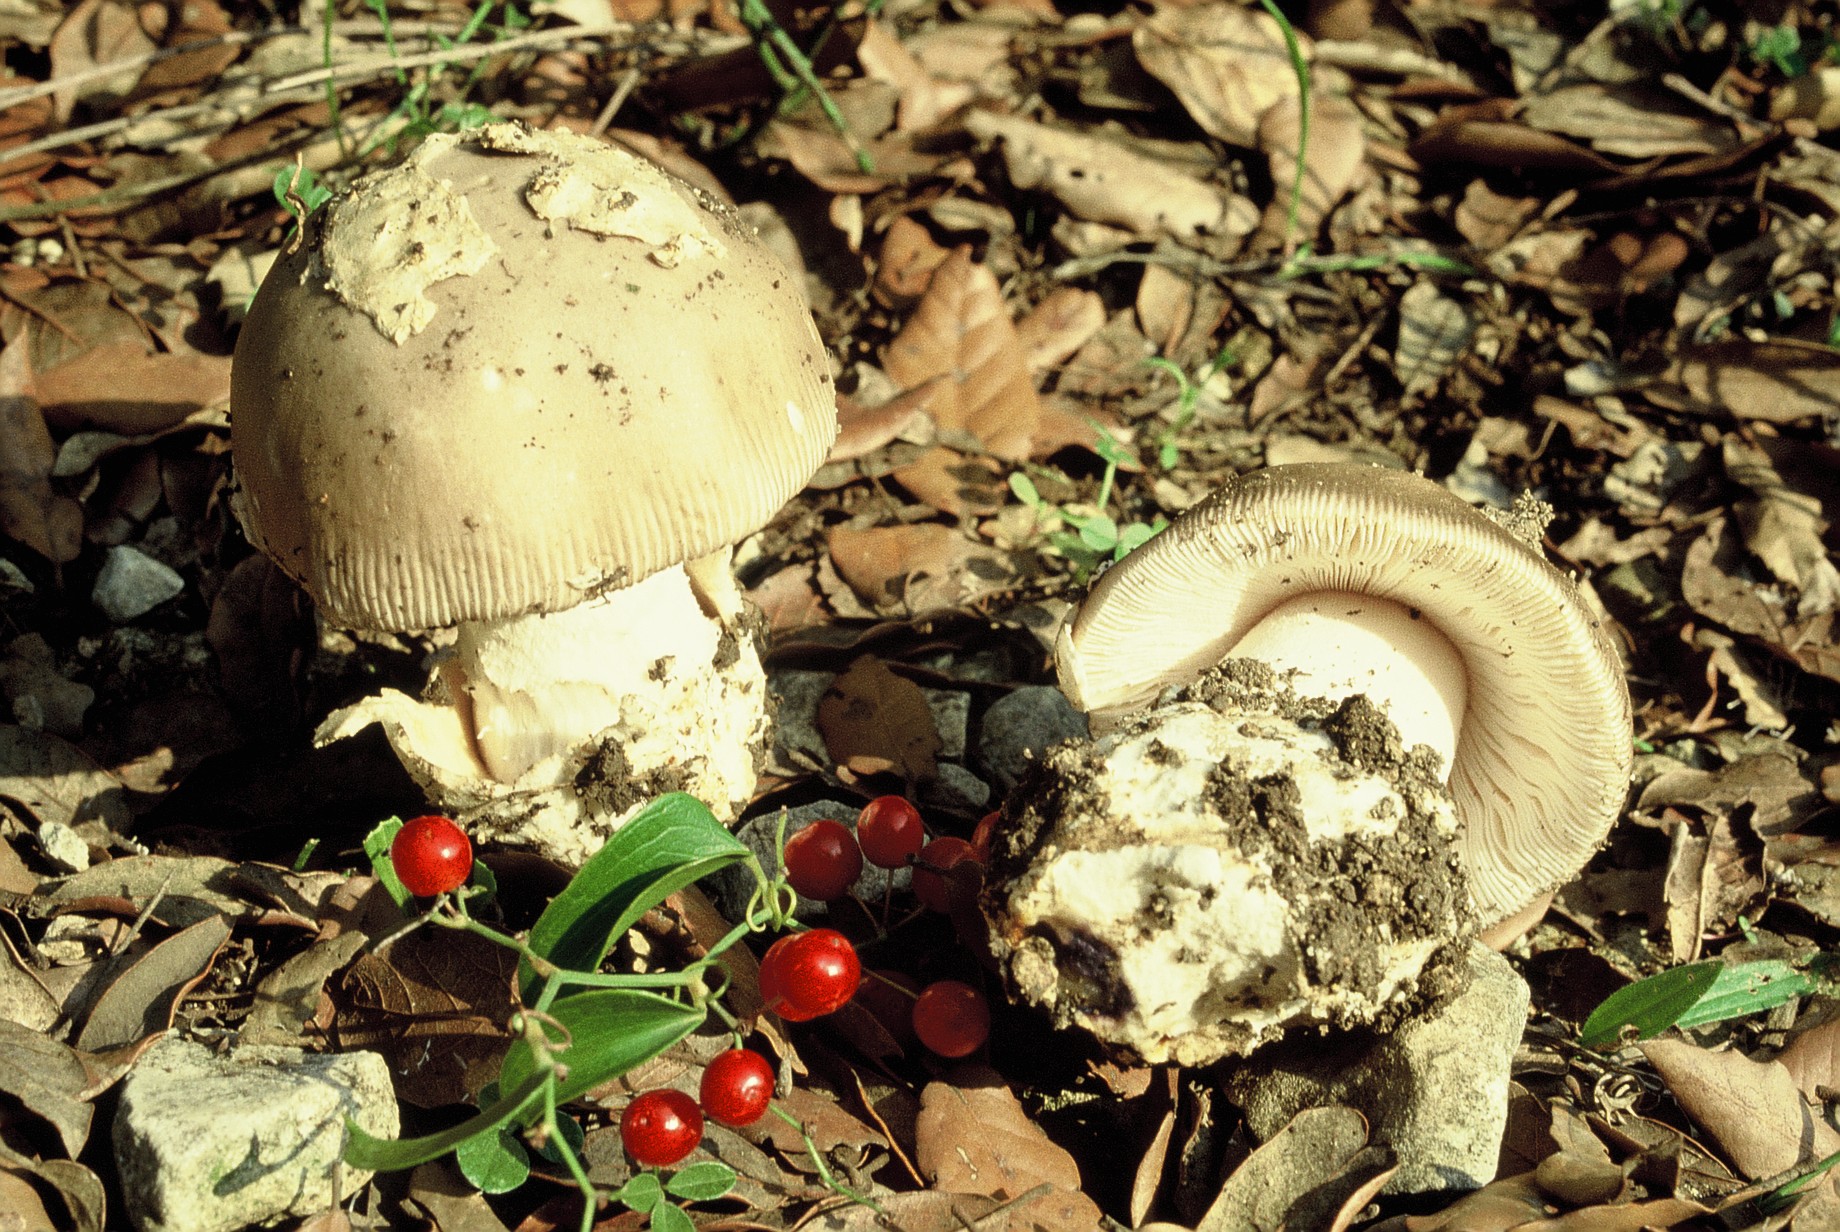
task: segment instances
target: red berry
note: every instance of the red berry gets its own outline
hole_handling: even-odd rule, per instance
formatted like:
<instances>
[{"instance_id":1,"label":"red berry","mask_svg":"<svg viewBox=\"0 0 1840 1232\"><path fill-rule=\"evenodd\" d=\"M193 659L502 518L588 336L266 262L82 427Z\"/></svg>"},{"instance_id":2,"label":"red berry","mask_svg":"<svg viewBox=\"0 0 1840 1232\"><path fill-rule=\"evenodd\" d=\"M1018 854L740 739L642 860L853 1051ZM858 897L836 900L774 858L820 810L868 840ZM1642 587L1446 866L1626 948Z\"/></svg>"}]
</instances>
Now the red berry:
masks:
<instances>
[{"instance_id":1,"label":"red berry","mask_svg":"<svg viewBox=\"0 0 1840 1232\"><path fill-rule=\"evenodd\" d=\"M852 997L860 981L861 965L852 944L842 934L830 929L817 929L775 941L762 960L759 984L766 1008L791 1021L803 1021L835 1012Z\"/></svg>"},{"instance_id":2,"label":"red berry","mask_svg":"<svg viewBox=\"0 0 1840 1232\"><path fill-rule=\"evenodd\" d=\"M404 823L392 842L390 853L392 866L397 876L410 893L419 897L430 897L455 890L465 884L471 872L473 860L470 841L455 822L445 816L429 815L414 818Z\"/></svg>"},{"instance_id":3,"label":"red berry","mask_svg":"<svg viewBox=\"0 0 1840 1232\"><path fill-rule=\"evenodd\" d=\"M945 872L965 860L980 862L973 844L963 839L951 836L943 836L929 841L919 854L913 873L913 890L920 902L929 909L943 914L950 912L950 881Z\"/></svg>"},{"instance_id":4,"label":"red berry","mask_svg":"<svg viewBox=\"0 0 1840 1232\"><path fill-rule=\"evenodd\" d=\"M659 1089L639 1094L627 1105L620 1122L621 1141L628 1155L641 1166L660 1167L673 1165L688 1156L702 1140L704 1126L703 1117L695 1099L686 1093L673 1089Z\"/></svg>"},{"instance_id":5,"label":"red berry","mask_svg":"<svg viewBox=\"0 0 1840 1232\"><path fill-rule=\"evenodd\" d=\"M854 834L840 821L825 819L814 822L786 841L784 857L787 881L800 896L828 902L843 897L855 883L862 870L863 856Z\"/></svg>"},{"instance_id":6,"label":"red berry","mask_svg":"<svg viewBox=\"0 0 1840 1232\"><path fill-rule=\"evenodd\" d=\"M982 993L968 984L953 980L943 980L932 984L922 991L913 1008L913 1026L916 1034L925 1046L941 1056L952 1058L964 1057L977 1050L988 1038L990 1027L989 1006Z\"/></svg>"},{"instance_id":7,"label":"red berry","mask_svg":"<svg viewBox=\"0 0 1840 1232\"><path fill-rule=\"evenodd\" d=\"M861 811L857 820L857 836L864 856L871 863L883 868L892 869L903 867L921 850L925 837L923 821L915 807L902 796L888 795L871 800Z\"/></svg>"},{"instance_id":8,"label":"red berry","mask_svg":"<svg viewBox=\"0 0 1840 1232\"><path fill-rule=\"evenodd\" d=\"M721 1052L708 1063L700 1083L700 1103L708 1118L729 1127L742 1127L752 1124L765 1114L773 1094L775 1082L772 1068L766 1058L751 1050L736 1048Z\"/></svg>"},{"instance_id":9,"label":"red berry","mask_svg":"<svg viewBox=\"0 0 1840 1232\"><path fill-rule=\"evenodd\" d=\"M758 986L764 1006L788 1021L805 1021L817 1015L800 1012L787 1002L783 994L784 958L793 941L797 939L797 935L780 938L771 945L760 961L758 976Z\"/></svg>"},{"instance_id":10,"label":"red berry","mask_svg":"<svg viewBox=\"0 0 1840 1232\"><path fill-rule=\"evenodd\" d=\"M996 827L1000 820L1000 811L993 810L980 819L973 832L971 843L976 852L978 862L988 866L990 859L991 845Z\"/></svg>"}]
</instances>

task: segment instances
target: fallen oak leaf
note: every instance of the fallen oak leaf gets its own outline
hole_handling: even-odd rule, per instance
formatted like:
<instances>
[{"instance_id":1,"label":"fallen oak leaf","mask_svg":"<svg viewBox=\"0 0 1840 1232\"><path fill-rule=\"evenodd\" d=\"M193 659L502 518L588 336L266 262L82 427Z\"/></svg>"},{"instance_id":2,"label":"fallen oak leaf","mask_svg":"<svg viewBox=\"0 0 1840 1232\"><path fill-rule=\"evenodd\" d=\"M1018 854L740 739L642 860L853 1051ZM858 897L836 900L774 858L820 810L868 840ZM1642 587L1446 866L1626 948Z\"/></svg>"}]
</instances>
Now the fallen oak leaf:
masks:
<instances>
[{"instance_id":1,"label":"fallen oak leaf","mask_svg":"<svg viewBox=\"0 0 1840 1232\"><path fill-rule=\"evenodd\" d=\"M1799 1092L1789 1069L1778 1061L1757 1062L1735 1051L1714 1052L1680 1039L1656 1039L1638 1045L1690 1117L1711 1136L1742 1175L1754 1179L1781 1172L1840 1150L1840 1135L1815 1116Z\"/></svg>"},{"instance_id":2,"label":"fallen oak leaf","mask_svg":"<svg viewBox=\"0 0 1840 1232\"><path fill-rule=\"evenodd\" d=\"M995 1071L974 1067L955 1071L961 1085L933 1081L924 1089L915 1129L917 1164L937 1189L947 1192L977 1194L1000 1198L1018 1197L1045 1183L1051 1191L1026 1208L1032 1222L1052 1232L1087 1232L1100 1226L1100 1209L1082 1193L1078 1167L1071 1154L1054 1143L1028 1116Z\"/></svg>"},{"instance_id":3,"label":"fallen oak leaf","mask_svg":"<svg viewBox=\"0 0 1840 1232\"><path fill-rule=\"evenodd\" d=\"M969 245L960 245L935 271L913 315L887 348L883 367L905 389L914 390L937 380L937 391L928 406L940 428L969 431L995 456L1010 459L1025 458L1042 410L1027 360L994 273L971 259Z\"/></svg>"},{"instance_id":4,"label":"fallen oak leaf","mask_svg":"<svg viewBox=\"0 0 1840 1232\"><path fill-rule=\"evenodd\" d=\"M816 721L834 763L865 772L891 766L911 782L930 781L937 773L936 759L943 744L924 694L916 684L892 672L880 659L863 655L833 681L819 702Z\"/></svg>"}]
</instances>

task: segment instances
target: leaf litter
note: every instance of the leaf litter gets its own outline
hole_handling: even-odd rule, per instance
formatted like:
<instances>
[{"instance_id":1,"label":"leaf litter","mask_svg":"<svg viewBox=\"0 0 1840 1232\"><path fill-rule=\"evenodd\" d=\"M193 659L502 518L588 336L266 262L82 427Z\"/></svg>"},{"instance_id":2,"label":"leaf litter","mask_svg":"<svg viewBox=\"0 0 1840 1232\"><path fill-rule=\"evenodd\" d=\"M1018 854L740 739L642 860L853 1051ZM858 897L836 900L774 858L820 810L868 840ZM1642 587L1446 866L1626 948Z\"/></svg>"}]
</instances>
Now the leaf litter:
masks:
<instances>
[{"instance_id":1,"label":"leaf litter","mask_svg":"<svg viewBox=\"0 0 1840 1232\"><path fill-rule=\"evenodd\" d=\"M823 477L753 543L748 577L781 654L833 677L812 765L774 783L756 810L885 781L928 793L935 825L966 828L990 801L943 791L963 778L915 676L966 698L971 727L1016 687L1051 681L1043 640L1086 574L1008 481L1025 474L1045 508L1145 527L1190 505L1224 474L1298 457L1383 459L1487 495L1537 489L1560 511L1548 544L1583 577L1622 642L1637 703L1638 774L1628 823L1513 955L1537 989L1500 1176L1475 1194L1405 1211L1383 1192L1389 1164L1349 1110L1317 1109L1260 1145L1198 1074L1172 1075L1173 1100L1150 1118L1096 1080L1079 1045L1022 1022L981 1072L922 1066L891 1034L778 1036L800 1111L905 1227L1225 1227L1568 1228L1829 1227L1840 1207L1830 1177L1776 1199L1782 1181L1833 1152L1834 1001L1824 987L1630 1048L1570 1044L1596 997L1544 991L1543 972L1584 972L1603 991L1683 962L1811 964L1840 930L1836 483L1840 402L1829 235L1840 195L1822 6L1690 5L1689 21L1657 21L1640 5L1564 10L1285 5L1313 83L1302 92L1280 26L1264 7L1219 1L1144 9L1017 5L770 8L800 38L831 25L822 78L844 130L810 97L785 110L736 13L695 2L500 6L465 38L458 8L338 10L325 29L201 2L174 9L89 1L0 14L14 77L0 102L0 623L0 719L0 1027L11 1039L0 1074L0 1206L47 1226L102 1228L109 1157L92 1125L99 1095L164 1030L326 1047L378 1038L424 1060L397 1073L402 1099L439 1105L477 1092L503 1043L511 974L461 950L362 952L394 927L393 907L334 899L368 823L418 803L374 748L362 774L325 774L284 746L378 676L413 692L430 642L319 631L227 517L225 409L233 325L289 222L272 185L294 162L337 185L420 124L445 124L473 101L646 144L793 226L844 380L844 437ZM881 1227L864 1207L827 1207L796 1134L725 1146L754 1185L703 1226ZM343 1217L381 1227L393 1202L444 1229L556 1226L546 1203L494 1207L431 1164L395 1199L370 1191ZM89 603L104 549L128 545L180 572L180 596L120 623ZM918 1116L869 1116L863 1083L893 1083ZM556 881L525 870L500 882L510 903ZM330 108L320 48L340 67Z\"/></svg>"}]
</instances>

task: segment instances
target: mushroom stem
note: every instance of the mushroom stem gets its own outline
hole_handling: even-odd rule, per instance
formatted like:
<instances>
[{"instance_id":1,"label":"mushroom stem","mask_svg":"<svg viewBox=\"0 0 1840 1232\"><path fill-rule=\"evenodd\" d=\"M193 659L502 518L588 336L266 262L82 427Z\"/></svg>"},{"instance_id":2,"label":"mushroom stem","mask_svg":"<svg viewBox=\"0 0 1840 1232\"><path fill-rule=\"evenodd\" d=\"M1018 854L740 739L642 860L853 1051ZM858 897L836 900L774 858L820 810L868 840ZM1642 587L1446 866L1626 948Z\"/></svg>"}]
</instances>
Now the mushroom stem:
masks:
<instances>
[{"instance_id":1,"label":"mushroom stem","mask_svg":"<svg viewBox=\"0 0 1840 1232\"><path fill-rule=\"evenodd\" d=\"M1447 779L1467 704L1467 678L1460 652L1423 615L1400 603L1369 595L1334 591L1313 593L1287 601L1270 611L1228 651L1227 657L1256 659L1270 666L1300 694L1338 701L1361 694L1388 713L1407 749L1425 743L1438 753Z\"/></svg>"},{"instance_id":2,"label":"mushroom stem","mask_svg":"<svg viewBox=\"0 0 1840 1232\"><path fill-rule=\"evenodd\" d=\"M706 613L685 570L677 566L562 611L460 625L453 658L443 668L453 698L470 708L472 732L480 760L495 780L512 784L545 758L572 755L587 736L624 724L641 740L670 705L670 678L706 669L716 658L725 631L721 622Z\"/></svg>"}]
</instances>

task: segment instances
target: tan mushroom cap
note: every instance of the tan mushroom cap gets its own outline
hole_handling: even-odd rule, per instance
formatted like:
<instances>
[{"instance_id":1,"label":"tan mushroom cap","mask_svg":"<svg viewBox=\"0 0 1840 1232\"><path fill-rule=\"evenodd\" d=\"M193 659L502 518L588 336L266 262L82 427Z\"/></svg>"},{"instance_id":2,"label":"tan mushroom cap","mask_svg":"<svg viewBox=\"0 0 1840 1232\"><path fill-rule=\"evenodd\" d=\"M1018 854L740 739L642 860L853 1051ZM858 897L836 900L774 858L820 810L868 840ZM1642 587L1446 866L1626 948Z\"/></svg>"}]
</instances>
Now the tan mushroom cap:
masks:
<instances>
[{"instance_id":1,"label":"tan mushroom cap","mask_svg":"<svg viewBox=\"0 0 1840 1232\"><path fill-rule=\"evenodd\" d=\"M307 242L279 260L254 301L237 346L232 382L233 448L245 528L334 620L366 629L419 629L560 609L735 542L764 524L822 463L837 432L829 361L793 278L734 213L639 157L597 140L496 125L457 136L430 136L404 164L368 176L309 220Z\"/></svg>"},{"instance_id":2,"label":"tan mushroom cap","mask_svg":"<svg viewBox=\"0 0 1840 1232\"><path fill-rule=\"evenodd\" d=\"M1607 636L1571 582L1534 549L1436 483L1404 472L1348 465L1316 464L1275 467L1231 480L1102 577L1061 635L1057 661L1062 688L1081 709L1100 713L1144 706L1171 684L1185 683L1215 664L1272 608L1312 590L1357 592L1389 599L1421 613L1458 650L1468 673L1468 703L1449 779L1474 900L1485 922L1500 918L1576 873L1603 840L1623 805L1632 762L1630 703L1621 664Z\"/></svg>"}]
</instances>

